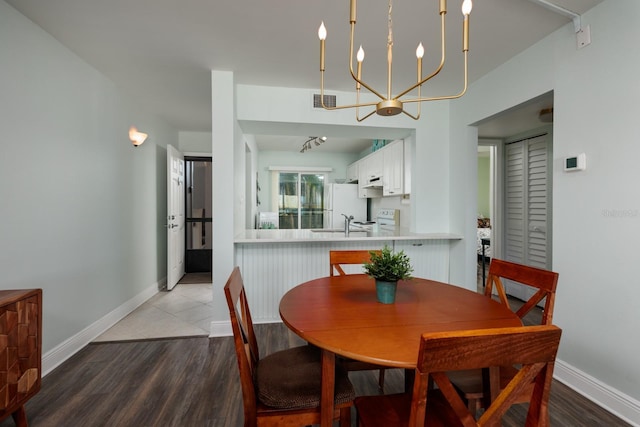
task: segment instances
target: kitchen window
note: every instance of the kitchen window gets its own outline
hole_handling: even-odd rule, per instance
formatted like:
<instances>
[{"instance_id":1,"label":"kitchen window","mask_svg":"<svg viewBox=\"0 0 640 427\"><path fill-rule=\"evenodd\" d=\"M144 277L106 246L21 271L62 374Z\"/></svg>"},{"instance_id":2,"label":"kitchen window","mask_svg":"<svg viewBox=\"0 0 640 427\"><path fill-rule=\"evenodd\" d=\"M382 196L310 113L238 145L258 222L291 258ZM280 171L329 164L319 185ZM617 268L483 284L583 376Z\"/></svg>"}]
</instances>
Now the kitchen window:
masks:
<instances>
[{"instance_id":1,"label":"kitchen window","mask_svg":"<svg viewBox=\"0 0 640 427\"><path fill-rule=\"evenodd\" d=\"M327 174L323 172L291 171L273 171L273 181L274 197L277 198L277 203L280 229L300 229L323 228L324 184L327 178Z\"/></svg>"}]
</instances>

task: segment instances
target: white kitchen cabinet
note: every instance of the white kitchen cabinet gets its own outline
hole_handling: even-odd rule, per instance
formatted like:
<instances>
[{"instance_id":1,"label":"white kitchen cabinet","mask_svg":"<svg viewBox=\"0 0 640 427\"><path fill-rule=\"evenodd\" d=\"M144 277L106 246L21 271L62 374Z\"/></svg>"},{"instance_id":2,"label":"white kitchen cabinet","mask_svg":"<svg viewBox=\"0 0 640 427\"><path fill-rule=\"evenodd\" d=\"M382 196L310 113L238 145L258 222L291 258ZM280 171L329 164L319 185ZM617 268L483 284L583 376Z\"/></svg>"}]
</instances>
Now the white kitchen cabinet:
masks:
<instances>
[{"instance_id":1,"label":"white kitchen cabinet","mask_svg":"<svg viewBox=\"0 0 640 427\"><path fill-rule=\"evenodd\" d=\"M404 140L397 140L386 146L380 151L383 155L383 196L394 196L404 194L404 164L405 160L404 155Z\"/></svg>"},{"instance_id":2,"label":"white kitchen cabinet","mask_svg":"<svg viewBox=\"0 0 640 427\"><path fill-rule=\"evenodd\" d=\"M360 161L358 161L348 165L347 170L346 179L348 183L358 182L359 180L359 165Z\"/></svg>"},{"instance_id":3,"label":"white kitchen cabinet","mask_svg":"<svg viewBox=\"0 0 640 427\"><path fill-rule=\"evenodd\" d=\"M404 183L403 194L408 195L411 193L411 186L412 164L413 160L415 157L413 150L414 148L412 144L405 141L403 145L404 145Z\"/></svg>"},{"instance_id":4,"label":"white kitchen cabinet","mask_svg":"<svg viewBox=\"0 0 640 427\"><path fill-rule=\"evenodd\" d=\"M416 277L429 279L447 283L449 280L449 256L445 253L450 244L448 240L416 240L412 241L394 241L394 251L398 253L401 249L409 257L412 266L414 270L411 276Z\"/></svg>"},{"instance_id":5,"label":"white kitchen cabinet","mask_svg":"<svg viewBox=\"0 0 640 427\"><path fill-rule=\"evenodd\" d=\"M369 187L371 178L379 177L382 173L382 169L375 175L376 172L372 172L377 168L377 160L378 156L369 155L358 162L358 173L359 177L358 182L358 197L363 198L382 197L382 187L375 188ZM380 169L382 166L382 162L380 162Z\"/></svg>"},{"instance_id":6,"label":"white kitchen cabinet","mask_svg":"<svg viewBox=\"0 0 640 427\"><path fill-rule=\"evenodd\" d=\"M365 167L368 180L374 179L383 175L384 168L384 164L383 155L384 148L374 152L366 157Z\"/></svg>"}]
</instances>

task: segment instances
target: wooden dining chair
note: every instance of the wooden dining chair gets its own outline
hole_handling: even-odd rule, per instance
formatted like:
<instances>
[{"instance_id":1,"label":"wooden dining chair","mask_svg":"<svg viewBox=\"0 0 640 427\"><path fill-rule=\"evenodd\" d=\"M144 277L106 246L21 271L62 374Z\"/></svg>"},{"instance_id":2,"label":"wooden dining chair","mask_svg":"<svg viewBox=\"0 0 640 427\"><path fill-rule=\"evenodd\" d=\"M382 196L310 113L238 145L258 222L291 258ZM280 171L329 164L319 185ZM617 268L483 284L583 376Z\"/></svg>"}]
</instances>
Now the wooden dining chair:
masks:
<instances>
[{"instance_id":1,"label":"wooden dining chair","mask_svg":"<svg viewBox=\"0 0 640 427\"><path fill-rule=\"evenodd\" d=\"M261 359L241 274L239 268L235 267L224 288L225 295L229 309L242 391L244 411L244 427L267 426L302 426L320 423L321 375L321 354L318 348L306 345L275 352ZM355 395L354 389L348 378L348 373L342 368L336 365L334 420L340 420L340 427L350 427L351 423L350 411Z\"/></svg>"},{"instance_id":2,"label":"wooden dining chair","mask_svg":"<svg viewBox=\"0 0 640 427\"><path fill-rule=\"evenodd\" d=\"M430 333L424 333L421 338L414 384L411 393L357 397L355 401L359 427L394 427L477 426L499 426L503 415L516 400L519 392L531 383L535 384L526 419L526 426L548 426L548 404L554 364L562 330L553 325L538 326ZM454 370L466 370L478 368L493 368L498 366L516 364L521 366L517 374L497 396L477 420L450 381L447 372ZM429 387L431 380L438 388Z\"/></svg>"},{"instance_id":3,"label":"wooden dining chair","mask_svg":"<svg viewBox=\"0 0 640 427\"><path fill-rule=\"evenodd\" d=\"M514 312L522 319L537 305L544 299L544 306L541 317L540 325L550 325L552 322L556 290L559 275L555 272L493 258L490 265L485 290L485 296L492 298L494 288L501 303L512 309L506 293L503 281L506 279L526 285L537 291ZM469 408L477 410L488 405L490 396L485 396L482 385L482 375L480 371L456 372L450 375L452 381L467 400ZM512 366L505 366L500 370L501 382L503 386L507 384L513 376L517 373L517 369ZM522 392L518 400L520 402L528 402L534 385L532 385Z\"/></svg>"},{"instance_id":4,"label":"wooden dining chair","mask_svg":"<svg viewBox=\"0 0 640 427\"><path fill-rule=\"evenodd\" d=\"M330 276L339 275L347 275L341 265L351 265L362 264L370 262L370 250L333 250L329 252ZM372 252L380 253L380 250L375 250Z\"/></svg>"},{"instance_id":5,"label":"wooden dining chair","mask_svg":"<svg viewBox=\"0 0 640 427\"><path fill-rule=\"evenodd\" d=\"M370 262L372 252L380 254L381 250L331 250L329 254L330 272L330 276L339 275L343 276L347 274L342 267L344 265L351 265L362 264ZM362 362L347 358L339 357L337 361L349 371L379 370L379 375L378 384L380 389L384 392L385 372L385 368L371 363Z\"/></svg>"}]
</instances>

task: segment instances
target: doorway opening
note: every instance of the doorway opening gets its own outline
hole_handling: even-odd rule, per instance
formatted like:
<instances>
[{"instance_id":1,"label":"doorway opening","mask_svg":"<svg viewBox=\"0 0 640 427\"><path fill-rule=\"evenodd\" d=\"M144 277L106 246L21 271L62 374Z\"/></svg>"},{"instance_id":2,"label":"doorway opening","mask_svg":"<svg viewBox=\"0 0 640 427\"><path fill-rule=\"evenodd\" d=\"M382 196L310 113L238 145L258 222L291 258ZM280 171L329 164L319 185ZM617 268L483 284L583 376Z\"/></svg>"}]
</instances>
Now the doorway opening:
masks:
<instances>
[{"instance_id":1,"label":"doorway opening","mask_svg":"<svg viewBox=\"0 0 640 427\"><path fill-rule=\"evenodd\" d=\"M553 110L553 92L551 91L476 123L478 134L478 289L483 291L484 283L482 265L487 271L490 260L494 257L551 270L551 229L552 209L551 205L553 118L541 113ZM526 298L525 290L507 287L507 293L518 298ZM483 246L485 250L485 264L480 260ZM488 221L480 221L487 216Z\"/></svg>"},{"instance_id":2,"label":"doorway opening","mask_svg":"<svg viewBox=\"0 0 640 427\"><path fill-rule=\"evenodd\" d=\"M501 142L497 140L479 140L478 144L477 155L478 168L477 169L477 184L478 188L477 207L477 259L478 263L477 274L477 286L478 292L482 292L484 287L489 264L492 258L492 254L496 252L495 247L499 246L499 240L494 231L497 218L496 193L497 170L496 165L498 145Z\"/></svg>"},{"instance_id":3,"label":"doorway opening","mask_svg":"<svg viewBox=\"0 0 640 427\"><path fill-rule=\"evenodd\" d=\"M193 279L211 277L212 267L212 157L197 157L185 156L185 217L185 253L185 273Z\"/></svg>"}]
</instances>

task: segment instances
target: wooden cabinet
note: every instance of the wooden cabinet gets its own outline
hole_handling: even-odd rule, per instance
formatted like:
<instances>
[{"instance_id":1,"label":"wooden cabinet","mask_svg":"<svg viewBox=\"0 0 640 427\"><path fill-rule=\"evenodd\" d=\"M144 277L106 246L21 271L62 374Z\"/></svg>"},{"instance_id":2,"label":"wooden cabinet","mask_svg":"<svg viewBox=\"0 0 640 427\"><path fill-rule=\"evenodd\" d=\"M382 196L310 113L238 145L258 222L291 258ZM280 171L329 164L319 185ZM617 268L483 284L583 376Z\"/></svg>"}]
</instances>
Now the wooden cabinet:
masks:
<instances>
[{"instance_id":1,"label":"wooden cabinet","mask_svg":"<svg viewBox=\"0 0 640 427\"><path fill-rule=\"evenodd\" d=\"M8 290L0 291L0 420L12 415L17 426L27 426L27 421L24 404L40 390L41 383L42 313L42 289L33 289L31 290Z\"/></svg>"},{"instance_id":2,"label":"wooden cabinet","mask_svg":"<svg viewBox=\"0 0 640 427\"><path fill-rule=\"evenodd\" d=\"M385 147L382 151L383 157L383 196L392 196L404 194L404 143L402 140L398 140Z\"/></svg>"}]
</instances>

